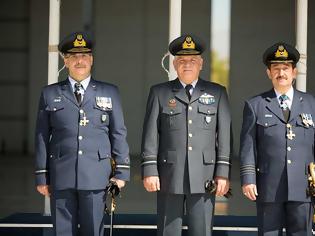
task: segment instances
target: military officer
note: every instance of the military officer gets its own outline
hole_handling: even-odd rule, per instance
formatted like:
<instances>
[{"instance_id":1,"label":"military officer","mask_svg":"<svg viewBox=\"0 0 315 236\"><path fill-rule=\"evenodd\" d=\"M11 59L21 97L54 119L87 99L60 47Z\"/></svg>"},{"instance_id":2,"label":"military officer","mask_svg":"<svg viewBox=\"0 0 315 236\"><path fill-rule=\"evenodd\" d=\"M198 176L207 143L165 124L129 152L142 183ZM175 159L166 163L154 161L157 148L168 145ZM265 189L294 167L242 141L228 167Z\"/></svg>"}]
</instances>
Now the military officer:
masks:
<instances>
[{"instance_id":1,"label":"military officer","mask_svg":"<svg viewBox=\"0 0 315 236\"><path fill-rule=\"evenodd\" d=\"M81 32L75 32L64 38L58 47L64 58L64 63L69 72L68 78L60 82L44 87L40 97L36 130L36 183L38 192L46 196L51 195L51 208L55 234L64 236L77 235L103 235L104 190L110 179L116 182L121 189L129 178L129 149L126 140L126 130L117 86L95 80L91 76L91 69L93 62L93 43L88 34ZM115 168L112 170L111 159L115 161ZM78 232L78 222L81 226Z\"/></svg>"},{"instance_id":2,"label":"military officer","mask_svg":"<svg viewBox=\"0 0 315 236\"><path fill-rule=\"evenodd\" d=\"M306 191L308 185L307 176L309 163L314 161L314 133L315 101L313 96L299 91L292 87L297 73L296 64L299 60L300 54L295 48L288 44L281 42L275 44L266 50L263 55L263 61L267 68L266 72L273 86L271 90L251 98L245 102L241 135L240 159L241 163L240 169L242 188L244 195L251 200L256 202L257 210L259 235L281 235L284 227L287 235L304 235L312 235L312 211L311 200Z\"/></svg>"},{"instance_id":3,"label":"military officer","mask_svg":"<svg viewBox=\"0 0 315 236\"><path fill-rule=\"evenodd\" d=\"M142 169L144 188L151 193L157 191L158 235L169 236L180 236L182 231L182 220L185 211L188 219L188 235L207 236L211 235L212 218L215 200L215 196L205 192L205 181L214 180L217 186L216 195L223 196L229 188L230 154L230 136L231 120L227 95L225 87L199 78L199 74L202 68L203 60L201 55L204 50L204 45L196 36L188 35L183 35L170 43L169 48L170 53L175 56L173 63L178 76L175 80L166 82L153 86L150 91L144 123L142 141Z\"/></svg>"}]
</instances>

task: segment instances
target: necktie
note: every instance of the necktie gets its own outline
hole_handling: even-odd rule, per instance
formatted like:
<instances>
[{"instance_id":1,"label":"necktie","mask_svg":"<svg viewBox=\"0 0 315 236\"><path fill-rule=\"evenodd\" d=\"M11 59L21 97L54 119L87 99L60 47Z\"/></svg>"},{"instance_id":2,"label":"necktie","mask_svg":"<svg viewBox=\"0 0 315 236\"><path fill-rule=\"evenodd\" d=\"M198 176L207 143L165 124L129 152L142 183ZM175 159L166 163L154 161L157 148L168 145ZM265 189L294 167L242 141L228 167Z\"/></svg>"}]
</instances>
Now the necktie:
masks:
<instances>
[{"instance_id":1,"label":"necktie","mask_svg":"<svg viewBox=\"0 0 315 236\"><path fill-rule=\"evenodd\" d=\"M82 95L80 91L80 90L82 87L83 86L79 83L75 83L74 87L75 89L74 93L78 103L81 104L82 99Z\"/></svg>"},{"instance_id":2,"label":"necktie","mask_svg":"<svg viewBox=\"0 0 315 236\"><path fill-rule=\"evenodd\" d=\"M280 106L283 112L284 117L287 122L288 120L290 115L290 111L288 105L286 101L290 100L289 99L289 97L287 95L283 94L279 97L280 102Z\"/></svg>"},{"instance_id":3,"label":"necktie","mask_svg":"<svg viewBox=\"0 0 315 236\"><path fill-rule=\"evenodd\" d=\"M289 109L288 104L285 102L289 100L289 97L285 94L281 95L279 98L280 102L280 106L282 110L286 110Z\"/></svg>"},{"instance_id":4,"label":"necktie","mask_svg":"<svg viewBox=\"0 0 315 236\"><path fill-rule=\"evenodd\" d=\"M189 84L185 86L186 93L189 100L190 102L191 96L190 90L194 87L190 84Z\"/></svg>"}]
</instances>

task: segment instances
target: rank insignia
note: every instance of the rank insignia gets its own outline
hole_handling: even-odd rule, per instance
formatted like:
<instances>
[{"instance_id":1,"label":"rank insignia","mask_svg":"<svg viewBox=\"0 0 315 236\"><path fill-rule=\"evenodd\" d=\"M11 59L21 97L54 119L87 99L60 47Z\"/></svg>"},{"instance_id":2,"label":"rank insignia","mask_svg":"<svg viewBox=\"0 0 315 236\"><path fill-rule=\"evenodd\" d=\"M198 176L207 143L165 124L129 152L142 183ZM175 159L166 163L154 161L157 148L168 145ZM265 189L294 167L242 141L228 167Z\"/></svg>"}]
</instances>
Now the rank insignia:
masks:
<instances>
[{"instance_id":1,"label":"rank insignia","mask_svg":"<svg viewBox=\"0 0 315 236\"><path fill-rule=\"evenodd\" d=\"M314 127L314 123L312 119L312 115L311 114L307 114L304 113L300 114L300 115L302 119L302 121L306 128L307 127Z\"/></svg>"},{"instance_id":2,"label":"rank insignia","mask_svg":"<svg viewBox=\"0 0 315 236\"><path fill-rule=\"evenodd\" d=\"M169 100L168 105L170 107L176 107L176 100L173 98Z\"/></svg>"},{"instance_id":3,"label":"rank insignia","mask_svg":"<svg viewBox=\"0 0 315 236\"><path fill-rule=\"evenodd\" d=\"M265 114L265 117L268 118L272 118L272 115L270 114Z\"/></svg>"},{"instance_id":4,"label":"rank insignia","mask_svg":"<svg viewBox=\"0 0 315 236\"><path fill-rule=\"evenodd\" d=\"M56 102L61 102L61 97L57 97L55 98L54 98L53 102L58 103Z\"/></svg>"},{"instance_id":5,"label":"rank insignia","mask_svg":"<svg viewBox=\"0 0 315 236\"><path fill-rule=\"evenodd\" d=\"M205 120L208 125L211 121L211 116L206 116L205 119Z\"/></svg>"},{"instance_id":6,"label":"rank insignia","mask_svg":"<svg viewBox=\"0 0 315 236\"><path fill-rule=\"evenodd\" d=\"M112 104L111 97L96 97L96 105L104 110L112 110Z\"/></svg>"},{"instance_id":7,"label":"rank insignia","mask_svg":"<svg viewBox=\"0 0 315 236\"><path fill-rule=\"evenodd\" d=\"M215 99L214 96L210 95L211 94L204 93L204 94L200 96L198 101L203 104L209 105L215 103Z\"/></svg>"}]
</instances>

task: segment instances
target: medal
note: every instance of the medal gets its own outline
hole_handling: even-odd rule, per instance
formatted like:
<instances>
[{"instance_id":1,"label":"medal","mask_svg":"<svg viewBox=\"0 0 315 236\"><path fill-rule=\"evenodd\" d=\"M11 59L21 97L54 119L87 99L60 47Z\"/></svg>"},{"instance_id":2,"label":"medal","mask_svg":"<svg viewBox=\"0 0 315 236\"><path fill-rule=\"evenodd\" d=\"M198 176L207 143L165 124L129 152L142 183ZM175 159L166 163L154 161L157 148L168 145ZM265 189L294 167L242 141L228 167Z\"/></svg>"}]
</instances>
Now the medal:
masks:
<instances>
[{"instance_id":1,"label":"medal","mask_svg":"<svg viewBox=\"0 0 315 236\"><path fill-rule=\"evenodd\" d=\"M85 113L83 113L83 117L82 120L81 118L79 122L80 126L86 126L89 122L89 120L87 118Z\"/></svg>"},{"instance_id":2,"label":"medal","mask_svg":"<svg viewBox=\"0 0 315 236\"><path fill-rule=\"evenodd\" d=\"M314 122L313 122L311 114L309 114L309 122L310 126L314 127Z\"/></svg>"},{"instance_id":3,"label":"medal","mask_svg":"<svg viewBox=\"0 0 315 236\"><path fill-rule=\"evenodd\" d=\"M296 135L293 133L292 126L289 124L287 124L287 129L288 127L286 136L289 140L293 140Z\"/></svg>"},{"instance_id":4,"label":"medal","mask_svg":"<svg viewBox=\"0 0 315 236\"><path fill-rule=\"evenodd\" d=\"M303 123L305 127L309 128L310 126L313 127L314 127L314 123L312 119L312 115L311 114L307 114L303 113L301 114L300 115L302 120L302 124Z\"/></svg>"},{"instance_id":5,"label":"medal","mask_svg":"<svg viewBox=\"0 0 315 236\"><path fill-rule=\"evenodd\" d=\"M112 110L112 104L111 97L97 97L95 98L96 100L96 105L104 110Z\"/></svg>"}]
</instances>

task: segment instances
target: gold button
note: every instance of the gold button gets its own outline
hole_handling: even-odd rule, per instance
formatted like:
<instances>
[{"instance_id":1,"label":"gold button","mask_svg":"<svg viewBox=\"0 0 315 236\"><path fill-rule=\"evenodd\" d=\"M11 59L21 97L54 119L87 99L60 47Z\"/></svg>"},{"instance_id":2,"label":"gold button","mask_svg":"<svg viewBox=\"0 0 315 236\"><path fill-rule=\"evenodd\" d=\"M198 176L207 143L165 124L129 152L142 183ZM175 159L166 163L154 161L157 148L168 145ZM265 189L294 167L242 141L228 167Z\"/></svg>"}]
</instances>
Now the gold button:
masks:
<instances>
[{"instance_id":1,"label":"gold button","mask_svg":"<svg viewBox=\"0 0 315 236\"><path fill-rule=\"evenodd\" d=\"M53 111L56 111L58 109L54 108L53 107Z\"/></svg>"},{"instance_id":2,"label":"gold button","mask_svg":"<svg viewBox=\"0 0 315 236\"><path fill-rule=\"evenodd\" d=\"M83 139L83 136L78 136L78 139L81 140Z\"/></svg>"},{"instance_id":3,"label":"gold button","mask_svg":"<svg viewBox=\"0 0 315 236\"><path fill-rule=\"evenodd\" d=\"M287 163L290 164L291 164L291 160L288 160Z\"/></svg>"},{"instance_id":4,"label":"gold button","mask_svg":"<svg viewBox=\"0 0 315 236\"><path fill-rule=\"evenodd\" d=\"M170 111L170 114L173 114L173 111Z\"/></svg>"},{"instance_id":5,"label":"gold button","mask_svg":"<svg viewBox=\"0 0 315 236\"><path fill-rule=\"evenodd\" d=\"M191 151L192 149L191 145L190 147L189 145L188 150Z\"/></svg>"},{"instance_id":6,"label":"gold button","mask_svg":"<svg viewBox=\"0 0 315 236\"><path fill-rule=\"evenodd\" d=\"M79 155L82 155L83 153L82 149L81 151L80 149L78 152Z\"/></svg>"},{"instance_id":7,"label":"gold button","mask_svg":"<svg viewBox=\"0 0 315 236\"><path fill-rule=\"evenodd\" d=\"M291 146L287 147L287 151L291 151L291 147L289 147Z\"/></svg>"},{"instance_id":8,"label":"gold button","mask_svg":"<svg viewBox=\"0 0 315 236\"><path fill-rule=\"evenodd\" d=\"M268 126L268 123L265 123L265 126Z\"/></svg>"},{"instance_id":9,"label":"gold button","mask_svg":"<svg viewBox=\"0 0 315 236\"><path fill-rule=\"evenodd\" d=\"M192 106L190 106L187 108L191 111L192 110Z\"/></svg>"},{"instance_id":10,"label":"gold button","mask_svg":"<svg viewBox=\"0 0 315 236\"><path fill-rule=\"evenodd\" d=\"M189 136L191 138L193 136L192 133L189 133L188 137Z\"/></svg>"},{"instance_id":11,"label":"gold button","mask_svg":"<svg viewBox=\"0 0 315 236\"><path fill-rule=\"evenodd\" d=\"M192 120L189 120L188 123L191 124L192 124Z\"/></svg>"},{"instance_id":12,"label":"gold button","mask_svg":"<svg viewBox=\"0 0 315 236\"><path fill-rule=\"evenodd\" d=\"M291 124L287 124L286 127L289 128L291 127Z\"/></svg>"},{"instance_id":13,"label":"gold button","mask_svg":"<svg viewBox=\"0 0 315 236\"><path fill-rule=\"evenodd\" d=\"M79 112L81 113L81 114L85 112L81 109L80 110Z\"/></svg>"}]
</instances>

